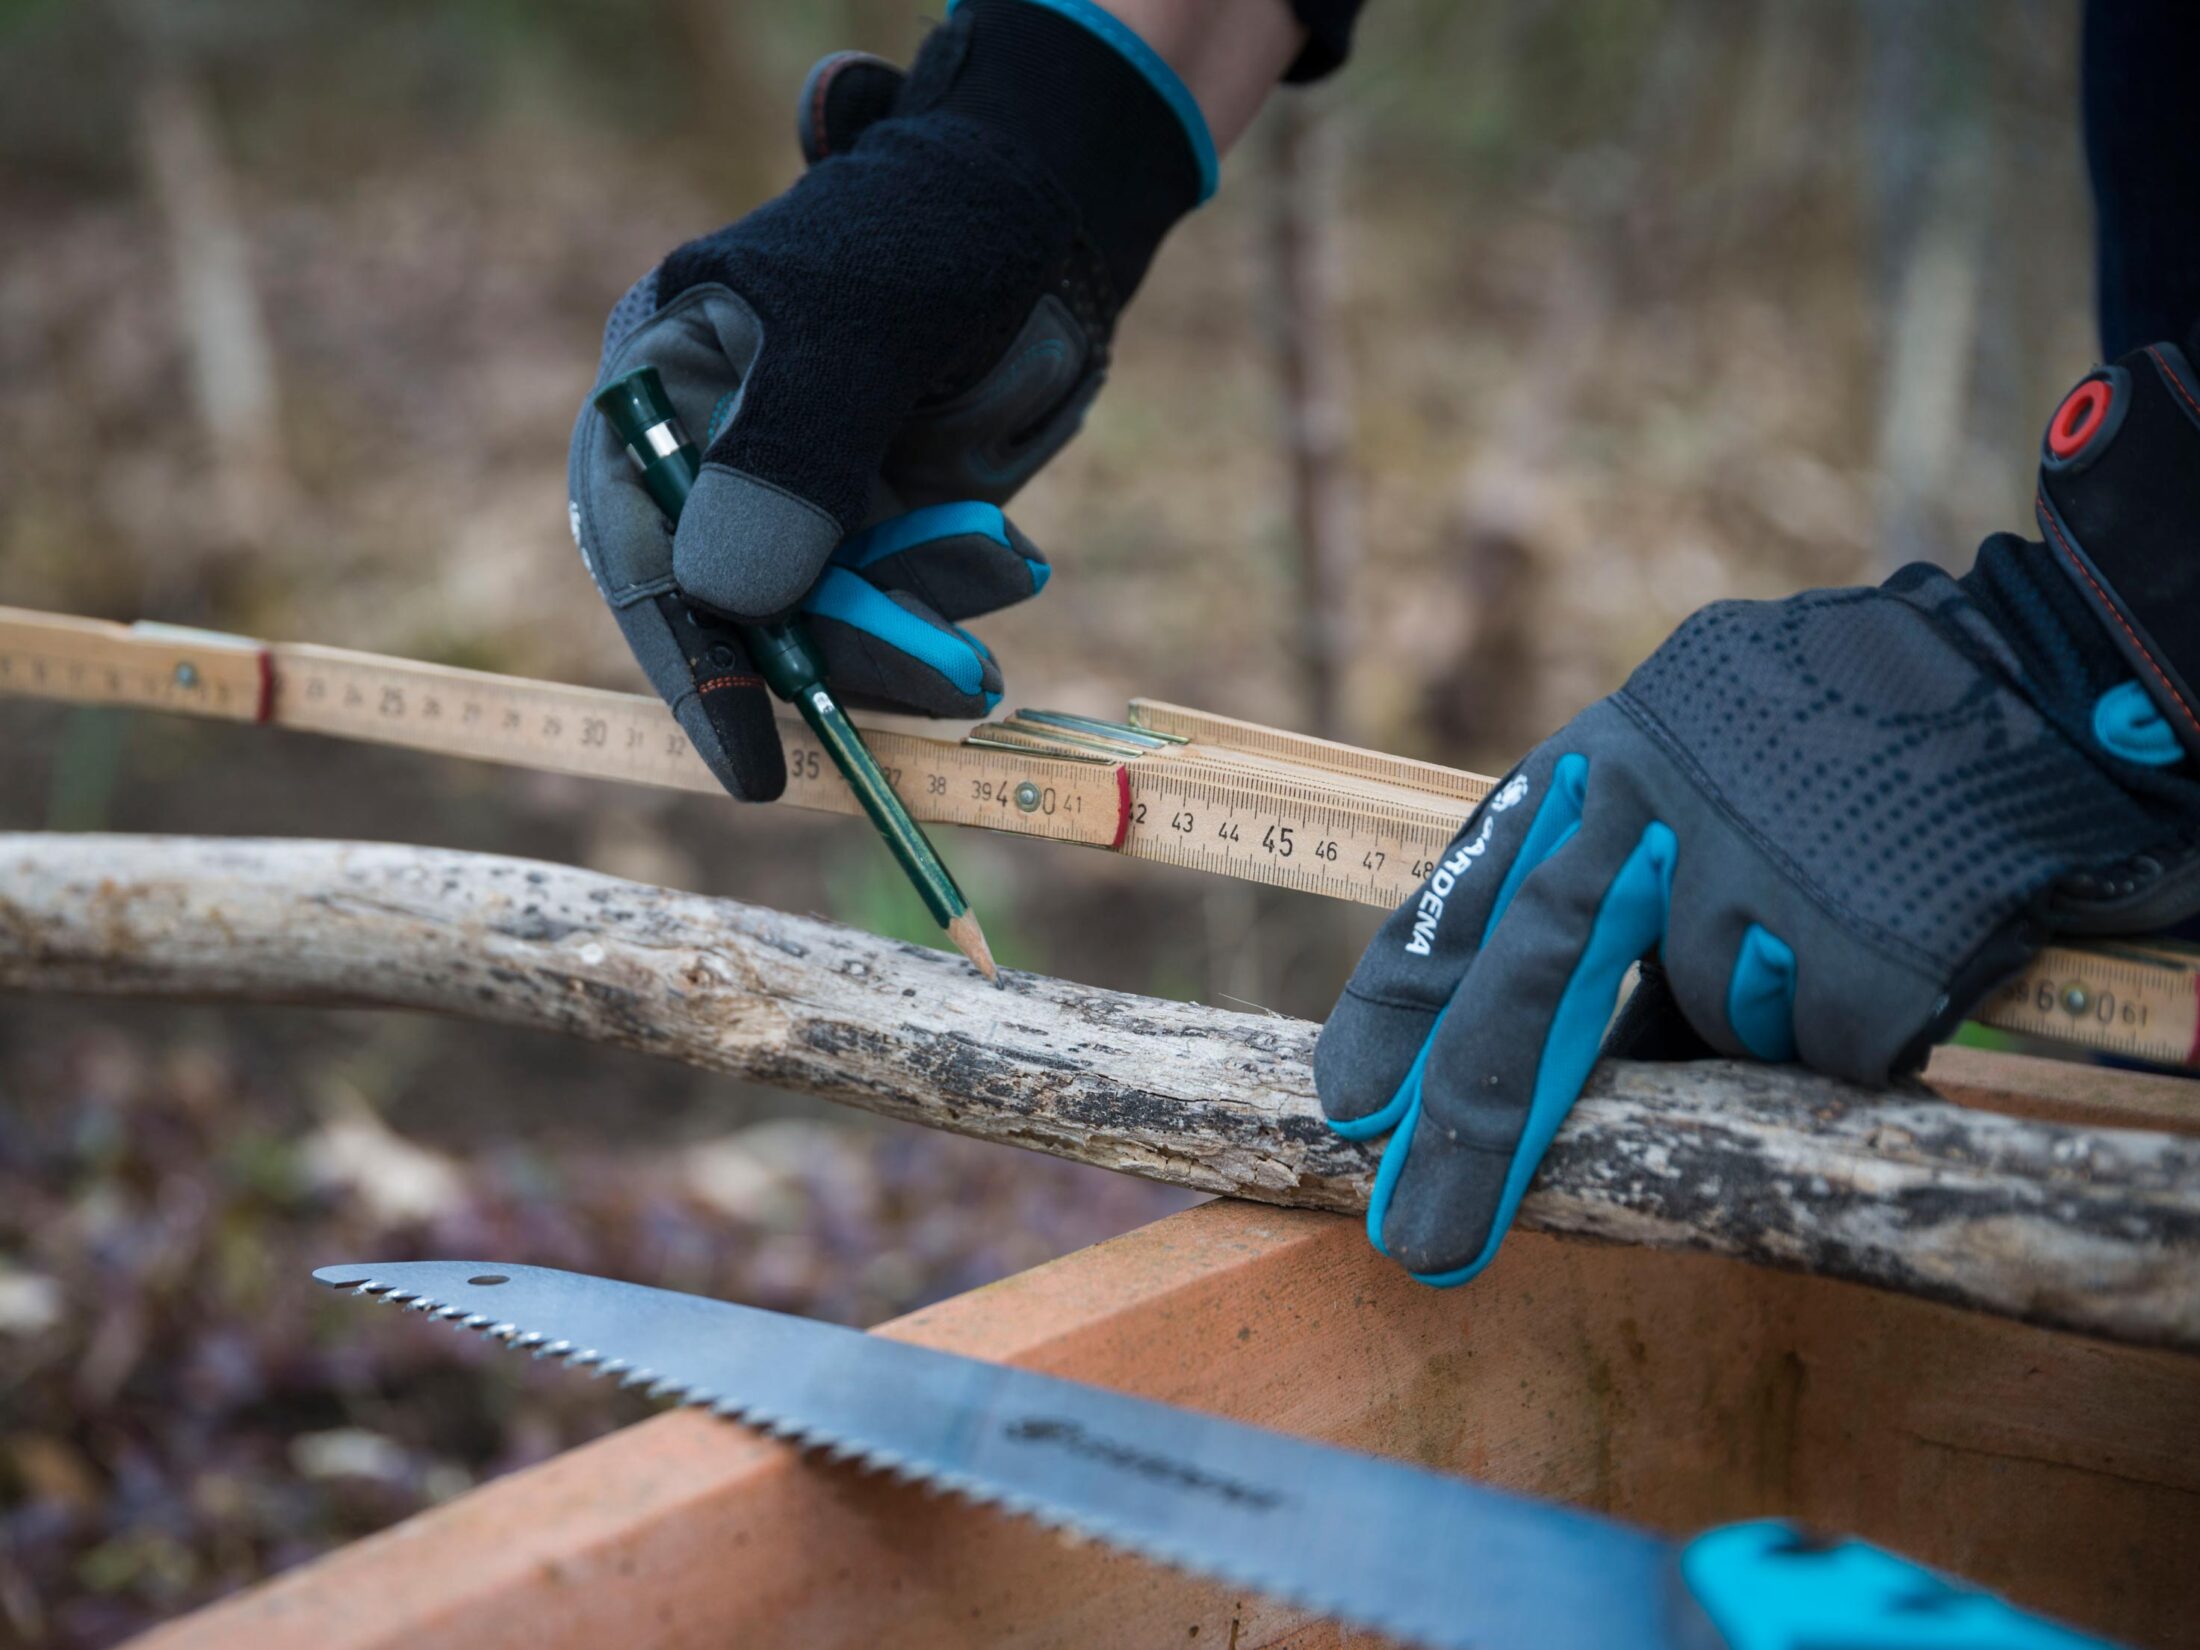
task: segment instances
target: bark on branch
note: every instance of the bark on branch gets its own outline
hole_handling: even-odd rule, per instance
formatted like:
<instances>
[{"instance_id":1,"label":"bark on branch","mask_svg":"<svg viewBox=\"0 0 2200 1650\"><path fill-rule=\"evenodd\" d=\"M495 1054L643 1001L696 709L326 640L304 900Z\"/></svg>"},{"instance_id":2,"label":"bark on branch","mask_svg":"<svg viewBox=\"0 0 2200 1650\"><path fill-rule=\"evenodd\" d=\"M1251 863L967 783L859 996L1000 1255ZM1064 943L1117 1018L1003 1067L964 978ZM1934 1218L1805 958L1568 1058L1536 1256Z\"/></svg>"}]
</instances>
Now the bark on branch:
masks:
<instances>
[{"instance_id":1,"label":"bark on branch","mask_svg":"<svg viewBox=\"0 0 2200 1650\"><path fill-rule=\"evenodd\" d=\"M0 834L0 986L29 990L412 1008L554 1030L828 1097L884 1114L1212 1192L1333 1211L1364 1209L1376 1157L1323 1126L1309 1075L1314 1025L1126 995L1023 974L989 990L956 958L819 921L621 881L563 866L418 848L323 842ZM1567 1123L1522 1211L1523 1225L1640 1245L1711 1251L2114 1339L2200 1351L2200 1140L2024 1121L1909 1094L1872 1094L1789 1069L1715 1063L1668 1067L1605 1062Z\"/></svg>"}]
</instances>

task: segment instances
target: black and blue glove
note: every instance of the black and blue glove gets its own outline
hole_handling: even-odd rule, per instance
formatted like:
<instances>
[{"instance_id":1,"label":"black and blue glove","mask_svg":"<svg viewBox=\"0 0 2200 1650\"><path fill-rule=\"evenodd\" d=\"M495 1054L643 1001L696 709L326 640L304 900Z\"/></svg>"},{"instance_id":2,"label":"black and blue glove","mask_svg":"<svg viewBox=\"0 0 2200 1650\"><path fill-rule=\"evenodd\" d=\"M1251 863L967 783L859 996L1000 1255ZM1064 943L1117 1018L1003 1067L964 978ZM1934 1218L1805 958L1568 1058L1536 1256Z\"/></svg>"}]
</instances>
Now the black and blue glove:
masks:
<instances>
[{"instance_id":1,"label":"black and blue glove","mask_svg":"<svg viewBox=\"0 0 2200 1650\"><path fill-rule=\"evenodd\" d=\"M1691 1650L1999 1650L2112 1650L2109 1642L2027 1613L1983 1591L1857 1539L1821 1536L1779 1520L1758 1520L1711 1530L1685 1545L1677 1566L1688 1600L1676 1613L1674 1642Z\"/></svg>"},{"instance_id":2,"label":"black and blue glove","mask_svg":"<svg viewBox=\"0 0 2200 1650\"><path fill-rule=\"evenodd\" d=\"M1388 1134L1368 1218L1374 1242L1429 1283L1461 1283L1490 1263L1535 1170L1600 1053L1750 1055L1875 1084L1919 1066L1933 1043L2055 933L2149 932L2200 910L2200 561L2200 376L2167 344L2096 371L2058 409L2043 445L2036 542L1996 535L1962 579L1921 564L1879 586L1711 606L1693 617L1616 692L1539 746L1488 797L1364 956L1319 1040L1315 1075L1331 1126L1356 1139ZM1606 1040L1616 992L1639 959L1647 979Z\"/></svg>"},{"instance_id":3,"label":"black and blue glove","mask_svg":"<svg viewBox=\"0 0 2200 1650\"><path fill-rule=\"evenodd\" d=\"M653 364L686 426L706 445L702 475L673 534L600 415L584 406L571 445L572 532L636 656L714 773L735 796L765 801L784 789L784 767L768 699L729 624L804 612L837 689L851 700L941 716L982 716L1002 691L995 661L960 622L1037 593L1048 564L997 509L1072 437L1105 372L1111 329L1169 227L1214 187L1215 153L1200 112L1181 82L1133 32L1089 0L963 0L926 42L907 77L877 59L847 53L820 64L803 93L800 129L809 169L786 193L720 232L677 249L621 299L607 326L598 383Z\"/></svg>"}]
</instances>

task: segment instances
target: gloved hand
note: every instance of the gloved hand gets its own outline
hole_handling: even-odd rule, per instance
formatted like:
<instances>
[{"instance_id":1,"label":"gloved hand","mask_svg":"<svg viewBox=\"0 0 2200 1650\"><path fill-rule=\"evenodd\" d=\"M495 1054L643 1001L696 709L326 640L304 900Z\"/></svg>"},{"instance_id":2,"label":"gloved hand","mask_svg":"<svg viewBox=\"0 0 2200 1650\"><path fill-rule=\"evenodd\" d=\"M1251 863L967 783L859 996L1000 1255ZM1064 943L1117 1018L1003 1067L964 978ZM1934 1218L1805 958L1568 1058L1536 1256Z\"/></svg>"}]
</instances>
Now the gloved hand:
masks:
<instances>
[{"instance_id":1,"label":"gloved hand","mask_svg":"<svg viewBox=\"0 0 2200 1650\"><path fill-rule=\"evenodd\" d=\"M1048 564L996 509L1072 436L1103 377L1111 328L1170 225L1213 189L1215 153L1196 105L1169 68L1126 27L1088 0L964 0L926 42L908 77L857 53L826 60L804 90L801 129L810 170L786 193L720 232L677 249L624 297L608 321L598 386L646 362L657 367L682 421L705 447L703 470L674 535L638 483L622 447L592 407L582 408L569 468L573 534L635 654L714 773L736 797L768 801L784 788L784 767L767 697L727 619L764 621L801 609L844 697L937 715L980 716L1000 697L998 668L958 622L1036 593Z\"/></svg>"},{"instance_id":2,"label":"gloved hand","mask_svg":"<svg viewBox=\"0 0 2200 1650\"><path fill-rule=\"evenodd\" d=\"M1621 1052L1704 1052L1788 1061L1868 1084L1911 1070L1969 1008L2039 948L2049 932L2142 933L2200 910L2200 729L2186 677L2200 662L2200 405L2185 357L2163 345L2096 372L2058 410L2042 453L2039 543L1998 534L1962 579L1919 564L1879 586L1713 605L1691 618L1620 689L1535 749L1483 804L1364 956L1318 1042L1315 1075L1331 1126L1354 1139L1389 1133L1368 1216L1371 1239L1426 1282L1457 1284L1485 1267L1599 1052L1625 971L1655 951L1663 977L1620 1017Z\"/></svg>"},{"instance_id":3,"label":"gloved hand","mask_svg":"<svg viewBox=\"0 0 2200 1650\"><path fill-rule=\"evenodd\" d=\"M1689 1598L1677 1616L1673 1642L1693 1646L1725 1645L1732 1650L1800 1650L1838 1645L1908 1650L2115 1650L2110 1643L2021 1610L1999 1597L1858 1539L1825 1536L1783 1521L1761 1519L1713 1529L1686 1543L1677 1565Z\"/></svg>"}]
</instances>

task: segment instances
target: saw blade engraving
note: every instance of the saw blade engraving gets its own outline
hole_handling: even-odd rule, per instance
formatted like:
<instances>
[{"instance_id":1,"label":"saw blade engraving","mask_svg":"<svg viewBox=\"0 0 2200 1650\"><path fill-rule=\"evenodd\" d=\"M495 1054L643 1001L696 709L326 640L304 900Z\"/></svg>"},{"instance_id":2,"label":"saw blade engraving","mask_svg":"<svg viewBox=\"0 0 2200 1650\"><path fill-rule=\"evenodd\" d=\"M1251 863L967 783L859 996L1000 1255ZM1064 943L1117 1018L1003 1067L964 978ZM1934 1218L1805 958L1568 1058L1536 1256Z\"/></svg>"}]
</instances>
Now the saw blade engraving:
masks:
<instances>
[{"instance_id":1,"label":"saw blade engraving","mask_svg":"<svg viewBox=\"0 0 2200 1650\"><path fill-rule=\"evenodd\" d=\"M1670 1645L1670 1546L1626 1526L1417 1468L1078 1383L739 1305L588 1276L501 1262L416 1262L320 1268L318 1281L435 1316L676 1402L710 1408L782 1439L1320 1613L1442 1650L1590 1650Z\"/></svg>"}]
</instances>

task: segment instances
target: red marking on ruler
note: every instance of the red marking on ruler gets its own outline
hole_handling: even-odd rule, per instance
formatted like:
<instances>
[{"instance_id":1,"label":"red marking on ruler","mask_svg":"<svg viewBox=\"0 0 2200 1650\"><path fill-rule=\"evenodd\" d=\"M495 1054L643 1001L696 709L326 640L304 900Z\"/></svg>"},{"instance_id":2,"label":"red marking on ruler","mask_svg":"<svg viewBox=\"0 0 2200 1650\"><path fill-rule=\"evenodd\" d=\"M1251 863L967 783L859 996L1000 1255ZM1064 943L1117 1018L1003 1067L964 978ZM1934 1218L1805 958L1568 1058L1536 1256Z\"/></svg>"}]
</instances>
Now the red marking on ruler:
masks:
<instances>
[{"instance_id":1,"label":"red marking on ruler","mask_svg":"<svg viewBox=\"0 0 2200 1650\"><path fill-rule=\"evenodd\" d=\"M272 649L262 646L256 654L258 690L254 716L255 724L267 724L273 719L276 681Z\"/></svg>"},{"instance_id":2,"label":"red marking on ruler","mask_svg":"<svg viewBox=\"0 0 2200 1650\"><path fill-rule=\"evenodd\" d=\"M1131 817L1131 789L1127 765L1117 764L1115 771L1117 783L1119 809L1118 820L1114 836L1109 846L1113 849L1120 849L1126 840Z\"/></svg>"}]
</instances>

